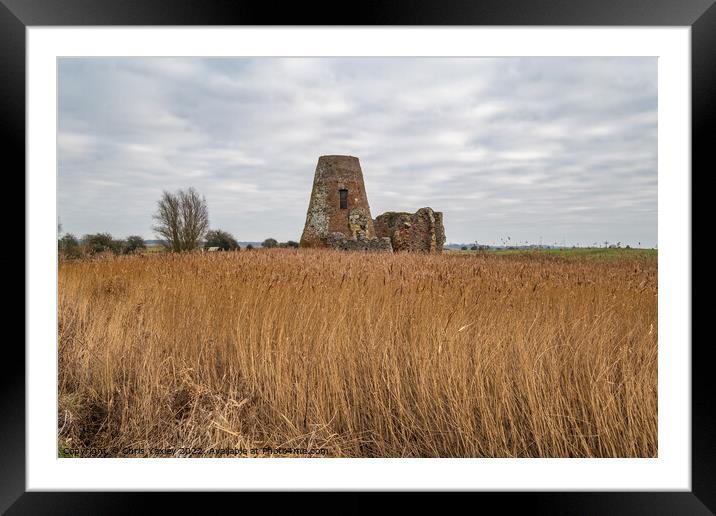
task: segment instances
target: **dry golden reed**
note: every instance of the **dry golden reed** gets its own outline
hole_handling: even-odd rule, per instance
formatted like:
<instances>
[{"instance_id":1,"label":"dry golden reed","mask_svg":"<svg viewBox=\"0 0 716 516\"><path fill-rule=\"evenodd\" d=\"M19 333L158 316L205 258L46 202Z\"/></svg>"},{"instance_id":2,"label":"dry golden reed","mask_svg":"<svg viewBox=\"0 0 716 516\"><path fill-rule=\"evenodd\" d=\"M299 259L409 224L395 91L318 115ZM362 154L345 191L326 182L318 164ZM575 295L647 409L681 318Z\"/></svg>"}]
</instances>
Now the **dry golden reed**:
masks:
<instances>
[{"instance_id":1,"label":"dry golden reed","mask_svg":"<svg viewBox=\"0 0 716 516\"><path fill-rule=\"evenodd\" d=\"M455 254L429 255L344 253L334 251L277 249L224 253L164 254L59 263L59 442L71 448L106 447L116 456L129 455L129 447L141 456L180 455L179 448L301 448L341 457L652 457L657 456L657 260L618 258L603 260L532 255Z\"/></svg>"}]
</instances>

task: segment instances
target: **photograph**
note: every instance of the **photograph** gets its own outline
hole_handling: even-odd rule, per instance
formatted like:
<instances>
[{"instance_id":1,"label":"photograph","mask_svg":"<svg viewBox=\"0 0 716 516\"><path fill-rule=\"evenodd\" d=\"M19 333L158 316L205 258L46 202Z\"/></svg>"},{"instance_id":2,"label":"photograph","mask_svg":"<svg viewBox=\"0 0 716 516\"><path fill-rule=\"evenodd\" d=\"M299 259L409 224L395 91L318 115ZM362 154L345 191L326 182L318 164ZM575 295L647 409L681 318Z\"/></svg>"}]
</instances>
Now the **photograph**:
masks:
<instances>
[{"instance_id":1,"label":"photograph","mask_svg":"<svg viewBox=\"0 0 716 516\"><path fill-rule=\"evenodd\" d=\"M210 57L67 57L57 57L56 182L57 222L57 342L45 345L57 358L57 458L74 458L659 458L658 404L658 57Z\"/></svg>"}]
</instances>

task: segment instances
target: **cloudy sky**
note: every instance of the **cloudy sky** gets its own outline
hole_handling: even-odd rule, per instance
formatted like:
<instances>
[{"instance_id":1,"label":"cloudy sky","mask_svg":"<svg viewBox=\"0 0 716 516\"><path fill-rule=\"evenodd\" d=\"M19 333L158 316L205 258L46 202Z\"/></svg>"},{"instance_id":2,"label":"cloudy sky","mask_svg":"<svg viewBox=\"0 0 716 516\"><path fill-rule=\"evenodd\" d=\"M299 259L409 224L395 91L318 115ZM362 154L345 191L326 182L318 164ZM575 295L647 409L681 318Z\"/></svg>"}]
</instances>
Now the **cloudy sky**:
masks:
<instances>
[{"instance_id":1,"label":"cloudy sky","mask_svg":"<svg viewBox=\"0 0 716 516\"><path fill-rule=\"evenodd\" d=\"M211 227L227 230L243 241L299 239L305 220L316 161L321 154L349 154L360 158L373 217L387 211L414 211L426 205L444 213L447 242L499 243L510 236L509 242L588 244L605 241L652 246L657 245L657 58L178 58L67 58L59 60L58 178L58 213L64 231L81 235L105 230L120 238L134 233L153 239L152 215L162 191L193 186L207 198Z\"/></svg>"}]
</instances>

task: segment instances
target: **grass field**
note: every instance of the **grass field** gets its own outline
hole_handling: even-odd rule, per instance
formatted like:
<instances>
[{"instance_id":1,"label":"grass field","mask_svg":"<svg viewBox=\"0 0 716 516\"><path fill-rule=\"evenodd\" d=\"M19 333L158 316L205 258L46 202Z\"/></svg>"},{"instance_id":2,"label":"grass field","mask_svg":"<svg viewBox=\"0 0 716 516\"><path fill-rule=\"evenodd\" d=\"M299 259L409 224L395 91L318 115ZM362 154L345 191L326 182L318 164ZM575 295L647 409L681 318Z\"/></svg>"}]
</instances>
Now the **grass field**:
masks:
<instances>
[{"instance_id":1,"label":"grass field","mask_svg":"<svg viewBox=\"0 0 716 516\"><path fill-rule=\"evenodd\" d=\"M648 248L639 249L629 248L578 248L566 248L548 249L550 248L528 250L522 249L498 249L481 251L461 250L449 250L448 253L470 254L483 253L481 254L489 253L497 255L518 255L528 257L532 257L553 256L567 258L582 258L636 260L657 260L657 250Z\"/></svg>"},{"instance_id":2,"label":"grass field","mask_svg":"<svg viewBox=\"0 0 716 516\"><path fill-rule=\"evenodd\" d=\"M286 455L329 457L653 457L657 455L657 266L656 253L620 252L604 260L578 253L524 252L480 253L449 252L441 255L374 254L280 249L230 253L160 254L59 262L59 387L58 436L64 456L84 456L90 446L109 456L211 456L212 449L246 449L250 455L271 455L264 448L287 448Z\"/></svg>"}]
</instances>

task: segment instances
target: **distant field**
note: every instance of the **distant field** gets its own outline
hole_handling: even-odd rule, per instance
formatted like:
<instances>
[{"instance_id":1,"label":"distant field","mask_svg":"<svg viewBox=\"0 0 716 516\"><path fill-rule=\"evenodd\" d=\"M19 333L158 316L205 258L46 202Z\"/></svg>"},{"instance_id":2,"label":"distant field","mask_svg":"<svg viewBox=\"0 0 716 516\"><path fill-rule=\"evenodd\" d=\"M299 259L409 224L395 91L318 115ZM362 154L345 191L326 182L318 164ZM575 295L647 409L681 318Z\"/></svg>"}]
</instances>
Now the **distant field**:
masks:
<instances>
[{"instance_id":1,"label":"distant field","mask_svg":"<svg viewBox=\"0 0 716 516\"><path fill-rule=\"evenodd\" d=\"M550 256L567 257L576 257L614 259L651 259L656 260L658 251L655 249L637 249L615 248L566 248L564 249L535 249L531 250L515 249L502 249L478 251L464 250L448 250L447 253L462 253L466 254L487 253L498 255Z\"/></svg>"},{"instance_id":2,"label":"distant field","mask_svg":"<svg viewBox=\"0 0 716 516\"><path fill-rule=\"evenodd\" d=\"M59 262L59 440L67 450L60 455L83 456L86 447L96 447L108 456L206 456L210 448L258 450L252 455L270 456L263 448L285 448L287 456L372 457L655 457L657 453L657 262L655 251L592 249L527 252L449 252L439 255L342 253L337 251L272 249L252 252L161 254Z\"/></svg>"}]
</instances>

